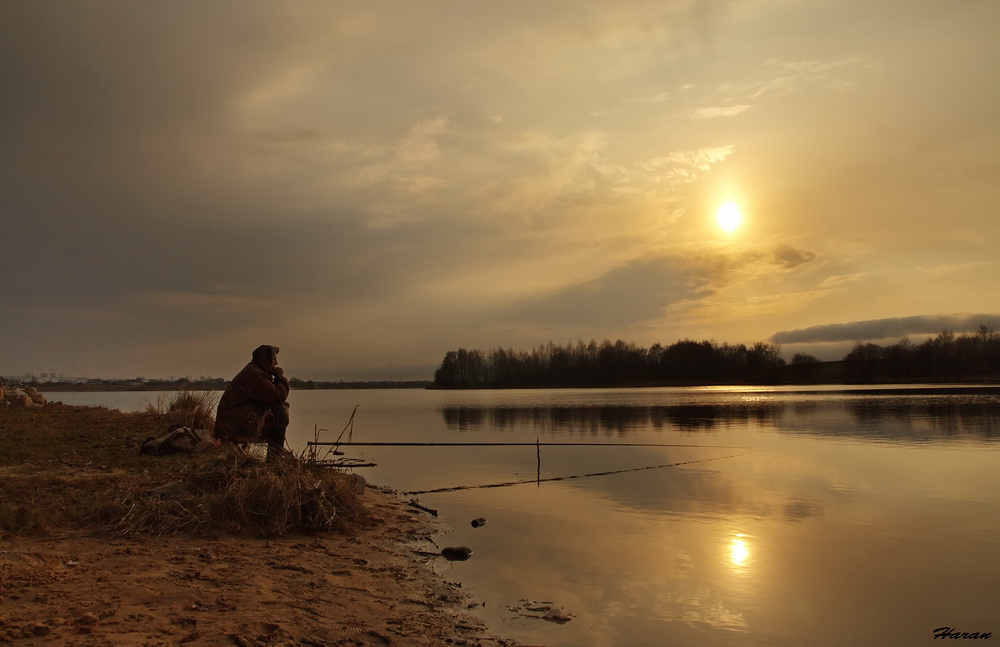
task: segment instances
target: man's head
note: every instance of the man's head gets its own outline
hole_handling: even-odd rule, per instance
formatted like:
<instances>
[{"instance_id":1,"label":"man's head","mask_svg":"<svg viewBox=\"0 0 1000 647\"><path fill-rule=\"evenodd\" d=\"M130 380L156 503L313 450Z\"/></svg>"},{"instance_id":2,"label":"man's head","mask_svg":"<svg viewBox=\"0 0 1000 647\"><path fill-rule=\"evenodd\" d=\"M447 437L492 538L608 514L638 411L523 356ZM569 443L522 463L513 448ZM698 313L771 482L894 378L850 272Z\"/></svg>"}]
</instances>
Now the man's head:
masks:
<instances>
[{"instance_id":1,"label":"man's head","mask_svg":"<svg viewBox=\"0 0 1000 647\"><path fill-rule=\"evenodd\" d=\"M253 363L270 372L277 364L277 355L280 349L276 346L266 345L261 345L254 350L252 356Z\"/></svg>"}]
</instances>

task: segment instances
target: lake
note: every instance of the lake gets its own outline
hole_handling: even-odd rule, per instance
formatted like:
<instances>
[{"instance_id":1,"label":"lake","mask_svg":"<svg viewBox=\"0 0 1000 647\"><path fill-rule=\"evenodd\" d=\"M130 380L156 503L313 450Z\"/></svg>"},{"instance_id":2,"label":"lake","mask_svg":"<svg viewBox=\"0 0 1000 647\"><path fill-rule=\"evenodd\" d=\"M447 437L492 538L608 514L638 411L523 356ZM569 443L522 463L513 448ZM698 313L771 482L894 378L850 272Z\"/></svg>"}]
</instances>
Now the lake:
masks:
<instances>
[{"instance_id":1,"label":"lake","mask_svg":"<svg viewBox=\"0 0 1000 647\"><path fill-rule=\"evenodd\" d=\"M436 559L434 569L463 586L482 606L474 609L499 635L546 646L760 645L775 646L912 645L933 642L935 629L1000 633L1000 387L841 387L729 387L495 391L333 390L292 392L288 443L301 449L319 428L322 441L352 437L355 442L425 442L476 443L484 446L349 447L346 455L378 463L376 468L359 469L370 481L392 487L440 512L439 546L471 546L473 558L459 563ZM46 393L51 400L135 410L170 394L148 393ZM565 624L541 619L546 607L558 607L572 616ZM488 523L475 529L470 522L482 516Z\"/></svg>"}]
</instances>

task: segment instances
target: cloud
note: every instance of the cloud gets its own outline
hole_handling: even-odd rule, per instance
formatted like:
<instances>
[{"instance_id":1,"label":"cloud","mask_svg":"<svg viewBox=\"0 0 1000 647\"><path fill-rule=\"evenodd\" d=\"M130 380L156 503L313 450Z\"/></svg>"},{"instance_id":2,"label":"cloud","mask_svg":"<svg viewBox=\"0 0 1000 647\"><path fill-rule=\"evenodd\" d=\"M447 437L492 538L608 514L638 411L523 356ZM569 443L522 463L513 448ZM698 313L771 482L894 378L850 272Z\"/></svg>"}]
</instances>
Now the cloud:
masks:
<instances>
[{"instance_id":1,"label":"cloud","mask_svg":"<svg viewBox=\"0 0 1000 647\"><path fill-rule=\"evenodd\" d=\"M602 162L601 152L607 144L608 136L604 132L587 131L556 139L532 134L523 134L500 143L500 151L521 156L523 170L496 187L491 209L502 214L515 214L528 220L545 215L555 217L572 205L583 202L600 203L614 200L612 183L619 170Z\"/></svg>"},{"instance_id":2,"label":"cloud","mask_svg":"<svg viewBox=\"0 0 1000 647\"><path fill-rule=\"evenodd\" d=\"M983 262L976 262L956 264L941 264L933 266L918 268L923 273L935 277L958 272L962 272L968 270L975 270L995 266L994 262L981 261Z\"/></svg>"},{"instance_id":3,"label":"cloud","mask_svg":"<svg viewBox=\"0 0 1000 647\"><path fill-rule=\"evenodd\" d=\"M823 290L828 289L862 281L874 275L876 273L868 272L861 272L844 275L836 275L830 276L824 279L817 289Z\"/></svg>"},{"instance_id":4,"label":"cloud","mask_svg":"<svg viewBox=\"0 0 1000 647\"><path fill-rule=\"evenodd\" d=\"M448 121L444 116L420 122L411 127L408 133L397 142L383 148L386 160L364 166L354 174L349 183L360 187L364 187L395 178L411 191L415 174L425 167L439 160L441 152L437 138L448 131ZM429 182L425 181L420 184L427 189L443 185L443 180Z\"/></svg>"},{"instance_id":5,"label":"cloud","mask_svg":"<svg viewBox=\"0 0 1000 647\"><path fill-rule=\"evenodd\" d=\"M672 96L667 92L661 92L657 94L649 97L629 99L625 101L628 103L661 103L669 100Z\"/></svg>"},{"instance_id":6,"label":"cloud","mask_svg":"<svg viewBox=\"0 0 1000 647\"><path fill-rule=\"evenodd\" d=\"M1000 324L1000 314L953 314L951 315L928 315L879 319L836 324L819 325L801 329L782 331L774 334L771 339L775 342L792 344L805 343L883 340L913 334L936 334L946 329L958 333L976 331L980 325Z\"/></svg>"},{"instance_id":7,"label":"cloud","mask_svg":"<svg viewBox=\"0 0 1000 647\"><path fill-rule=\"evenodd\" d=\"M644 170L665 180L683 184L693 182L716 165L726 160L734 151L734 145L725 145L691 150L674 151L668 154L643 161L638 165Z\"/></svg>"},{"instance_id":8,"label":"cloud","mask_svg":"<svg viewBox=\"0 0 1000 647\"><path fill-rule=\"evenodd\" d=\"M552 323L584 329L612 326L621 327L658 317L667 306L683 300L697 298L704 295L708 289L708 281L694 265L679 259L652 259L632 262L626 265L612 269L596 279L575 285L533 300L519 309L515 316L518 320Z\"/></svg>"},{"instance_id":9,"label":"cloud","mask_svg":"<svg viewBox=\"0 0 1000 647\"><path fill-rule=\"evenodd\" d=\"M785 269L791 269L812 262L816 257L816 253L809 251L797 249L787 244L780 244L774 250L774 262Z\"/></svg>"},{"instance_id":10,"label":"cloud","mask_svg":"<svg viewBox=\"0 0 1000 647\"><path fill-rule=\"evenodd\" d=\"M697 109L693 115L697 118L708 118L729 117L737 115L751 108L750 105L743 104L743 105L728 106L722 107L707 107Z\"/></svg>"},{"instance_id":11,"label":"cloud","mask_svg":"<svg viewBox=\"0 0 1000 647\"><path fill-rule=\"evenodd\" d=\"M800 91L810 85L825 86L836 91L842 91L851 87L851 83L836 75L836 71L864 68L864 60L856 56L847 59L833 60L819 60L815 59L801 60L769 59L764 66L770 70L770 77L743 88L743 93L755 100L768 94L785 95Z\"/></svg>"}]
</instances>

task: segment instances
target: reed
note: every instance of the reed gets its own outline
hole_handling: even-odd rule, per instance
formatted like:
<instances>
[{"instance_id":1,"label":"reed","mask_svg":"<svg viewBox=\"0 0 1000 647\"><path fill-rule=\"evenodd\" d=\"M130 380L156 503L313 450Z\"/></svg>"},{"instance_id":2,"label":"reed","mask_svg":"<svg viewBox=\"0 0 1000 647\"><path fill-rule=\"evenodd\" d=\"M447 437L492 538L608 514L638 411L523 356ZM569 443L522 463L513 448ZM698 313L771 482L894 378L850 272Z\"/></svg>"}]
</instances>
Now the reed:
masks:
<instances>
[{"instance_id":1,"label":"reed","mask_svg":"<svg viewBox=\"0 0 1000 647\"><path fill-rule=\"evenodd\" d=\"M211 430L214 426L214 417L219 397L216 392L208 391L178 391L164 401L159 398L156 404L149 403L146 408L146 413L157 416L166 426L179 425L194 429L200 429Z\"/></svg>"}]
</instances>

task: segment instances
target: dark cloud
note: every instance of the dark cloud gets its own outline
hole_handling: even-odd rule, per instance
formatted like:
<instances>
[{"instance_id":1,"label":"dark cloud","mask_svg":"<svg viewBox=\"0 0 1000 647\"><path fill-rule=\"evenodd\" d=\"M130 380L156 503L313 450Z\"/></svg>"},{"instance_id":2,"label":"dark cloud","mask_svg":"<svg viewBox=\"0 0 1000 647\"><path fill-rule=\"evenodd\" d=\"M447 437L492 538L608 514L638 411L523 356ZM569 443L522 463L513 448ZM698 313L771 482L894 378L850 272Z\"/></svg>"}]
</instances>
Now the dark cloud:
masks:
<instances>
[{"instance_id":1,"label":"dark cloud","mask_svg":"<svg viewBox=\"0 0 1000 647\"><path fill-rule=\"evenodd\" d=\"M519 310L517 317L522 320L580 326L624 326L657 317L666 306L682 300L703 296L709 292L708 281L695 267L678 260L653 259L634 262L628 265L611 270L597 279L569 287L560 292L538 299Z\"/></svg>"},{"instance_id":2,"label":"dark cloud","mask_svg":"<svg viewBox=\"0 0 1000 647\"><path fill-rule=\"evenodd\" d=\"M774 262L785 269L791 269L808 263L812 261L816 258L816 254L812 252L804 250L800 250L786 244L780 244L774 250Z\"/></svg>"},{"instance_id":3,"label":"dark cloud","mask_svg":"<svg viewBox=\"0 0 1000 647\"><path fill-rule=\"evenodd\" d=\"M65 303L80 299L110 301L160 291L187 291L224 297L265 298L288 301L306 297L332 300L378 298L405 286L417 260L408 267L378 261L383 257L417 256L433 243L417 231L373 230L354 222L331 220L327 222L238 222L168 223L124 221L65 221L46 229L43 235L35 226L16 226L6 232L10 250L5 261L31 280L0 282L0 294L9 305L21 301L32 302L37 298L39 286L45 286L45 298Z\"/></svg>"},{"instance_id":4,"label":"dark cloud","mask_svg":"<svg viewBox=\"0 0 1000 647\"><path fill-rule=\"evenodd\" d=\"M936 334L946 329L955 332L971 332L977 330L981 324L994 325L1000 324L1000 314L956 314L954 315L931 315L881 319L835 324L819 325L801 329L782 331L774 334L771 339L775 342L793 344L802 343L835 342L877 340L901 337L905 335Z\"/></svg>"}]
</instances>

